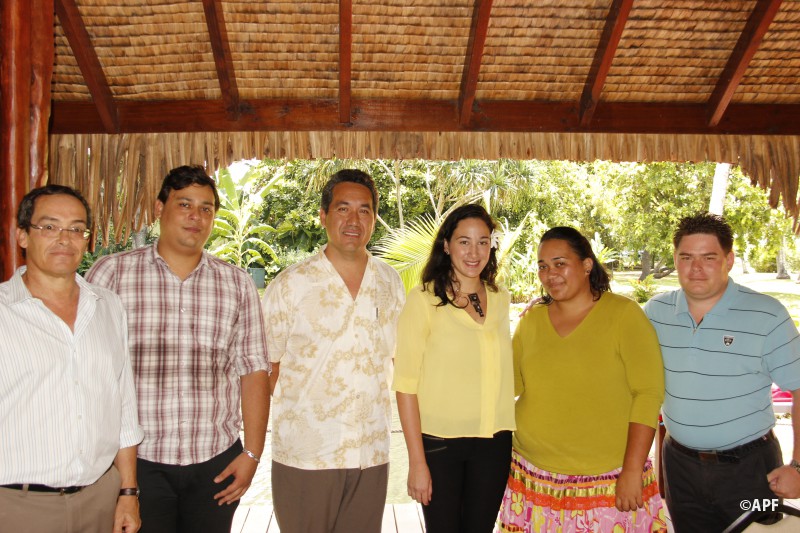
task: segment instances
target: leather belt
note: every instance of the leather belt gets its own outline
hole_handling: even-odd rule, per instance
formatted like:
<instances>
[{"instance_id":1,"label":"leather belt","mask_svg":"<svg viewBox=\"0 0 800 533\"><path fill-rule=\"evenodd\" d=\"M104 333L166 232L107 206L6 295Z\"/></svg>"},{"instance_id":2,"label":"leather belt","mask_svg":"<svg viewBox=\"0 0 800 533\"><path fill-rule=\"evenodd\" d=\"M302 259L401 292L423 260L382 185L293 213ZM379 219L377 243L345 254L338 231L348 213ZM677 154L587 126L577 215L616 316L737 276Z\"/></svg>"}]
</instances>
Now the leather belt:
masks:
<instances>
[{"instance_id":1,"label":"leather belt","mask_svg":"<svg viewBox=\"0 0 800 533\"><path fill-rule=\"evenodd\" d=\"M10 484L6 485L1 485L0 487L3 488L18 490L27 490L32 492L55 493L62 495L73 494L81 491L86 486L55 487L51 487L46 485L36 484Z\"/></svg>"},{"instance_id":2,"label":"leather belt","mask_svg":"<svg viewBox=\"0 0 800 533\"><path fill-rule=\"evenodd\" d=\"M739 463L742 458L748 455L753 451L762 447L775 440L774 434L771 429L768 433L754 440L733 448L725 450L698 450L684 446L671 437L668 437L671 446L676 450L683 454L694 458L704 462L725 463Z\"/></svg>"}]
</instances>

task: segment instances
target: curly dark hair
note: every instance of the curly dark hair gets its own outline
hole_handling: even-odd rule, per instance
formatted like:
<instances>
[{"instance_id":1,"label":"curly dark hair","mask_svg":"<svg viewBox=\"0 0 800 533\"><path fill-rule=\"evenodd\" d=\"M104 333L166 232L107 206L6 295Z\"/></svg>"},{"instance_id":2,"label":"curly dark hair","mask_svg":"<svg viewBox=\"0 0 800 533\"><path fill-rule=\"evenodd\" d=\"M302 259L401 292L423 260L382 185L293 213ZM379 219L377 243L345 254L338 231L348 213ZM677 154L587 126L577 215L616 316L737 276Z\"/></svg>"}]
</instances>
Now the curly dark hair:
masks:
<instances>
[{"instance_id":1,"label":"curly dark hair","mask_svg":"<svg viewBox=\"0 0 800 533\"><path fill-rule=\"evenodd\" d=\"M162 182L161 188L158 194L157 198L162 204L166 204L170 192L174 190L181 190L192 185L206 186L211 188L215 201L215 211L218 211L220 207L220 201L215 180L207 174L205 168L199 165L185 165L171 169Z\"/></svg>"},{"instance_id":2,"label":"curly dark hair","mask_svg":"<svg viewBox=\"0 0 800 533\"><path fill-rule=\"evenodd\" d=\"M564 240L578 256L580 260L591 259L593 263L589 276L590 288L594 300L598 300L603 292L611 292L610 278L606 270L598 260L592 249L588 239L577 230L570 227L561 226L552 228L547 231L542 235L539 245L549 240ZM543 293L542 299L544 304L549 305L553 300L549 294Z\"/></svg>"},{"instance_id":3,"label":"curly dark hair","mask_svg":"<svg viewBox=\"0 0 800 533\"><path fill-rule=\"evenodd\" d=\"M721 216L706 212L702 212L695 215L684 217L679 223L678 227L673 236L673 244L676 251L683 237L695 234L707 234L716 236L719 243L726 255L733 250L733 234L732 229L725 219Z\"/></svg>"},{"instance_id":4,"label":"curly dark hair","mask_svg":"<svg viewBox=\"0 0 800 533\"><path fill-rule=\"evenodd\" d=\"M467 204L456 209L447 216L438 231L433 244L430 255L422 273L422 280L424 290L433 292L441 301L437 306L456 305L450 295L455 293L453 285L455 280L450 256L444 251L444 242L450 240L460 221L470 218L477 218L485 222L491 233L495 230L496 225L489 214L482 206L475 204ZM480 278L488 288L495 292L498 290L495 280L498 268L496 250L493 246L490 251L489 260L480 274Z\"/></svg>"}]
</instances>

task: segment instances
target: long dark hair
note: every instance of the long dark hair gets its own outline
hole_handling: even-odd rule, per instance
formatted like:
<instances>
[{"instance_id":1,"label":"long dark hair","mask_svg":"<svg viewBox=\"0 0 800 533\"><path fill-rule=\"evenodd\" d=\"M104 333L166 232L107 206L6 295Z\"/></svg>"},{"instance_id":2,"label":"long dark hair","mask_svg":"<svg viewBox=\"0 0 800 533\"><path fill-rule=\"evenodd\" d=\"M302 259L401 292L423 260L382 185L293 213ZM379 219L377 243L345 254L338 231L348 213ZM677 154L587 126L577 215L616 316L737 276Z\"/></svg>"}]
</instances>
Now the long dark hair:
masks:
<instances>
[{"instance_id":1,"label":"long dark hair","mask_svg":"<svg viewBox=\"0 0 800 533\"><path fill-rule=\"evenodd\" d=\"M611 292L610 278L607 272L597 259L588 240L580 232L573 228L561 226L552 228L544 233L541 238L539 245L549 240L564 240L582 261L588 258L592 260L592 266L589 277L590 289L593 296L593 300L598 300L603 292ZM542 295L543 303L550 304L553 300L549 294L545 293Z\"/></svg>"},{"instance_id":2,"label":"long dark hair","mask_svg":"<svg viewBox=\"0 0 800 533\"><path fill-rule=\"evenodd\" d=\"M422 273L422 279L424 290L431 291L440 299L439 307L449 304L456 306L449 294L456 294L453 287L454 275L450 256L444 251L444 243L452 238L454 232L460 221L470 218L477 218L485 222L491 234L495 229L496 225L489 214L482 206L475 204L467 204L456 209L448 215L437 232L430 255ZM495 281L498 267L496 255L496 250L493 246L490 251L489 260L480 274L480 278L488 288L496 292L497 288Z\"/></svg>"}]
</instances>

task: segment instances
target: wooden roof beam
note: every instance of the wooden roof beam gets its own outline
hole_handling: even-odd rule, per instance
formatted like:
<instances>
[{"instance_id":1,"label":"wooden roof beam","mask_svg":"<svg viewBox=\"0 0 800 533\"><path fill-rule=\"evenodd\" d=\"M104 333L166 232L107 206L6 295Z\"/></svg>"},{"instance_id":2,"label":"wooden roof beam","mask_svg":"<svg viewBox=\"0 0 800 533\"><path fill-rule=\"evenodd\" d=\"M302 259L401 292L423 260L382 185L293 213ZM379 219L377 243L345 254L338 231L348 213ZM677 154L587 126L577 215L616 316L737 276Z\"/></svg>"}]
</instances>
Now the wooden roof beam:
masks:
<instances>
[{"instance_id":1,"label":"wooden roof beam","mask_svg":"<svg viewBox=\"0 0 800 533\"><path fill-rule=\"evenodd\" d=\"M492 0L475 0L475 4L461 84L458 102L459 116L459 121L462 126L467 126L472 118L472 108L474 103L478 81L491 14Z\"/></svg>"},{"instance_id":2,"label":"wooden roof beam","mask_svg":"<svg viewBox=\"0 0 800 533\"><path fill-rule=\"evenodd\" d=\"M233 131L383 131L550 132L752 135L800 135L800 105L732 104L718 126L708 127L704 113L705 104L670 104L607 102L598 108L590 125L582 128L578 121L577 104L573 102L481 101L475 107L470 126L460 125L457 103L451 100L419 100L353 99L351 123L340 123L338 100L333 98L323 100L301 99L248 100L248 108L237 121L230 121L220 100L119 101L121 133ZM53 105L51 133L104 133L103 127L91 102L72 102L54 101Z\"/></svg>"},{"instance_id":3,"label":"wooden roof beam","mask_svg":"<svg viewBox=\"0 0 800 533\"><path fill-rule=\"evenodd\" d=\"M726 111L739 84L752 58L758 49L764 36L780 7L782 0L758 0L739 38L708 102L708 124L711 128L717 125Z\"/></svg>"},{"instance_id":4,"label":"wooden roof beam","mask_svg":"<svg viewBox=\"0 0 800 533\"><path fill-rule=\"evenodd\" d=\"M349 124L351 120L352 72L352 0L340 0L339 6L339 96L338 100L339 122L343 124Z\"/></svg>"},{"instance_id":5,"label":"wooden roof beam","mask_svg":"<svg viewBox=\"0 0 800 533\"><path fill-rule=\"evenodd\" d=\"M613 0L586 82L580 100L579 115L579 124L584 127L588 126L592 119L598 103L609 71L618 48L622 33L626 24L633 4L633 0Z\"/></svg>"},{"instance_id":6,"label":"wooden roof beam","mask_svg":"<svg viewBox=\"0 0 800 533\"><path fill-rule=\"evenodd\" d=\"M221 0L202 0L214 59L220 86L221 96L226 108L226 112L231 120L238 120L241 113L239 96L234 67L227 32Z\"/></svg>"},{"instance_id":7,"label":"wooden roof beam","mask_svg":"<svg viewBox=\"0 0 800 533\"><path fill-rule=\"evenodd\" d=\"M115 133L119 131L119 123L117 106L97 55L82 19L75 0L54 0L55 10L88 88L106 133Z\"/></svg>"}]
</instances>

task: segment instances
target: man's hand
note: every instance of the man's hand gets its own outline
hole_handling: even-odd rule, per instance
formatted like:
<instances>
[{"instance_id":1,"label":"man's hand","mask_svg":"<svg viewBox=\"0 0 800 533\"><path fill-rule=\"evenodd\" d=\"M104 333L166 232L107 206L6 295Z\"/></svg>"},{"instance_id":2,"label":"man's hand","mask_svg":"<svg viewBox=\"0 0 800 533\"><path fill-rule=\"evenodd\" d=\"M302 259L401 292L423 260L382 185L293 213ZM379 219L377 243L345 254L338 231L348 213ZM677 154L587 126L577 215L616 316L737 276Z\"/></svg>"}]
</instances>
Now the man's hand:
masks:
<instances>
[{"instance_id":1,"label":"man's hand","mask_svg":"<svg viewBox=\"0 0 800 533\"><path fill-rule=\"evenodd\" d=\"M240 499L245 493L249 487L255 474L258 463L250 457L242 453L227 466L218 476L214 478L214 483L221 483L230 476L234 478L233 482L220 492L214 495L214 499L218 500L218 505L229 504Z\"/></svg>"},{"instance_id":2,"label":"man's hand","mask_svg":"<svg viewBox=\"0 0 800 533\"><path fill-rule=\"evenodd\" d=\"M138 497L134 496L119 496L116 505L114 521L113 533L135 533L140 529L141 525Z\"/></svg>"},{"instance_id":3,"label":"man's hand","mask_svg":"<svg viewBox=\"0 0 800 533\"><path fill-rule=\"evenodd\" d=\"M642 497L642 476L641 472L634 472L636 471L627 472L623 469L619 476L616 485L616 494L615 503L618 510L623 512L634 511L638 508L644 508L644 503Z\"/></svg>"},{"instance_id":4,"label":"man's hand","mask_svg":"<svg viewBox=\"0 0 800 533\"><path fill-rule=\"evenodd\" d=\"M800 498L800 473L791 466L785 465L775 469L767 475L770 489L779 497L790 499Z\"/></svg>"}]
</instances>

